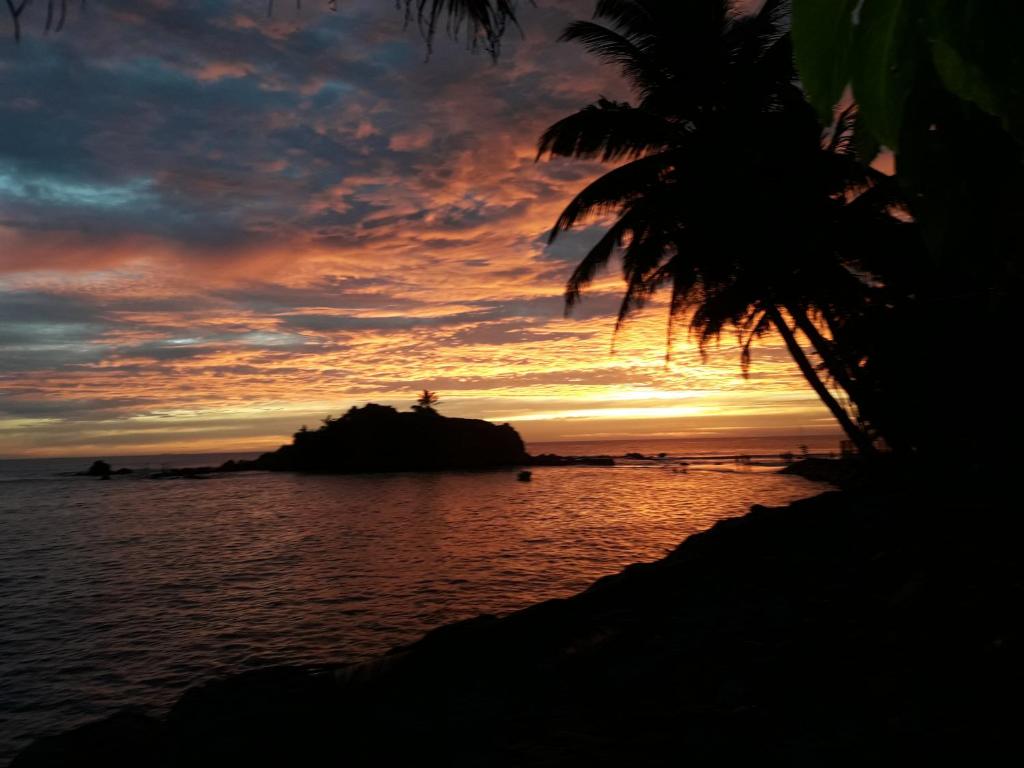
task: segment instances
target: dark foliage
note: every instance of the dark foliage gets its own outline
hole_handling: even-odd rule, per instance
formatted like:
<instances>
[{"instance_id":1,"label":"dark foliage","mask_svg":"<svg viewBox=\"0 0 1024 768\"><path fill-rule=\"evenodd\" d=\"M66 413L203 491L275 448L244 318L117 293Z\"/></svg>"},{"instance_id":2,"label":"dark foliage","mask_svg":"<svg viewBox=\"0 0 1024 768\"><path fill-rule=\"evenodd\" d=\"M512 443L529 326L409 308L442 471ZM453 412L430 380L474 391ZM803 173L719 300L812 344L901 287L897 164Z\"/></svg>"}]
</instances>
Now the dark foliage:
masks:
<instances>
[{"instance_id":1,"label":"dark foliage","mask_svg":"<svg viewBox=\"0 0 1024 768\"><path fill-rule=\"evenodd\" d=\"M908 221L896 182L871 168L857 155L852 109L824 132L796 80L788 33L788 2L768 2L753 14L726 0L668 3L655 0L601 0L592 21L571 24L562 38L579 42L604 62L619 67L635 93L635 105L602 99L552 126L540 139L539 154L625 162L581 191L557 220L550 239L584 221L611 214L614 222L575 270L566 287L566 306L571 309L597 273L616 257L621 260L626 289L617 320L617 329L661 288L670 292L669 355L678 323L685 322L703 351L726 331L737 334L744 373L750 365L753 341L770 332L780 333L799 368L850 437L867 454L881 437L893 448L906 441L888 405L872 338L908 298L908 275L922 255L916 228Z\"/></svg>"}]
</instances>

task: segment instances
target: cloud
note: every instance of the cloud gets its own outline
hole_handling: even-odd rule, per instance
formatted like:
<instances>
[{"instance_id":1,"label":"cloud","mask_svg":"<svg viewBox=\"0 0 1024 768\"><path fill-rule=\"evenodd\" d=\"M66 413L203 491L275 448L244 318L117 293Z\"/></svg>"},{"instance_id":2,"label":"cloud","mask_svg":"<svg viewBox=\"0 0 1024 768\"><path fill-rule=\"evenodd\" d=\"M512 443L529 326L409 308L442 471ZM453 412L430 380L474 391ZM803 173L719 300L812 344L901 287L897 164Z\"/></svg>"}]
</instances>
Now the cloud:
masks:
<instances>
[{"instance_id":1,"label":"cloud","mask_svg":"<svg viewBox=\"0 0 1024 768\"><path fill-rule=\"evenodd\" d=\"M765 346L753 381L741 379L730 343L706 365L688 344L665 366L664 306L655 305L611 345L611 321L621 289L613 265L568 320L563 318L562 289L574 265L601 233L598 225L564 236L549 248L544 240L556 216L580 187L603 170L597 163L535 162L535 139L549 123L601 95L621 99L626 93L615 72L596 67L580 48L553 42L566 22L592 13L592 0L551 0L523 11L524 38L511 37L498 64L456 45L439 45L428 62L421 39L377 0L351 0L337 14L280 12L270 21L251 0L100 2L57 37L28 34L22 46L0 45L0 120L0 440L0 453L231 446L284 439L299 422L371 399L405 406L416 388L441 389L449 413L473 416L521 416L527 437L577 434L631 429L614 397L624 392L702 392L693 430L715 423L764 424L772 407L789 419L819 418L823 413L780 348ZM664 416L657 398L631 406Z\"/></svg>"}]
</instances>

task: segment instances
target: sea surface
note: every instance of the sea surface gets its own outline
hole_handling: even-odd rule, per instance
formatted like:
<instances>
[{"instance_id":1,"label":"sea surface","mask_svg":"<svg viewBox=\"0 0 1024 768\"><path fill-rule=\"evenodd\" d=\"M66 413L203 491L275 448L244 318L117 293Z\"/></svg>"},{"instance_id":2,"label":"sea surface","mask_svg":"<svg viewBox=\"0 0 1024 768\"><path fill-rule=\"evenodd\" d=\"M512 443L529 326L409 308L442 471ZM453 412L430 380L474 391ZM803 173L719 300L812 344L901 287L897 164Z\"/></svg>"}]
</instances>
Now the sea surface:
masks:
<instances>
[{"instance_id":1,"label":"sea surface","mask_svg":"<svg viewBox=\"0 0 1024 768\"><path fill-rule=\"evenodd\" d=\"M434 626L484 613L505 613L548 598L568 596L633 562L659 558L690 534L757 504L781 504L822 491L824 485L776 473L781 452L827 453L839 447L836 438L769 438L534 444L529 451L581 455L640 453L654 458L620 460L616 467L536 468L531 482L518 482L514 472L310 476L243 472L199 480L153 480L140 471L106 481L68 474L88 468L89 459L0 460L0 766L33 736L66 729L130 705L159 713L189 686L222 674L270 664L360 661L415 639ZM210 465L245 455L105 458L115 466L135 469Z\"/></svg>"}]
</instances>

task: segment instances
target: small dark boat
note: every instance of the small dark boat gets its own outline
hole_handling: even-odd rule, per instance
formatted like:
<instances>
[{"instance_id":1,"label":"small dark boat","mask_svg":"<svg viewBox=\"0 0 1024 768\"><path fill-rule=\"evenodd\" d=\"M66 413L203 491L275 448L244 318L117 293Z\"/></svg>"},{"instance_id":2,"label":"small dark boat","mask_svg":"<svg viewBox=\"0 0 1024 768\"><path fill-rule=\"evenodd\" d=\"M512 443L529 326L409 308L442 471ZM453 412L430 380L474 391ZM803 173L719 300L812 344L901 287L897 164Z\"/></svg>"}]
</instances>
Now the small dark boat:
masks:
<instances>
[{"instance_id":1,"label":"small dark boat","mask_svg":"<svg viewBox=\"0 0 1024 768\"><path fill-rule=\"evenodd\" d=\"M517 478L520 481L527 482L532 480L532 472L528 470L523 470L518 473Z\"/></svg>"}]
</instances>

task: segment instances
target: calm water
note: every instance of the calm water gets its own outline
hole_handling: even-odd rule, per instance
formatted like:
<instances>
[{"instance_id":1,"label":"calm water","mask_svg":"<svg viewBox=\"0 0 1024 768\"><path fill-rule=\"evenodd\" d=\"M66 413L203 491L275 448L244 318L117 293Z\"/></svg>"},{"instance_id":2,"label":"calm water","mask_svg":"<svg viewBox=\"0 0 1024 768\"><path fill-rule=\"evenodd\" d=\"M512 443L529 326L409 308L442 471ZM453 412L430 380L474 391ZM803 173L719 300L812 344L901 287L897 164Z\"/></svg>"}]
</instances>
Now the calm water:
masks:
<instances>
[{"instance_id":1,"label":"calm water","mask_svg":"<svg viewBox=\"0 0 1024 768\"><path fill-rule=\"evenodd\" d=\"M534 452L588 453L669 452L663 462L637 462L614 468L541 468L530 483L517 482L513 472L325 477L248 473L197 481L119 477L107 482L58 474L87 467L85 460L0 461L0 765L31 735L63 729L131 704L160 710L188 686L213 675L263 664L361 660L412 640L436 625L486 612L504 613L546 598L566 596L629 563L659 557L685 537L756 503L776 504L811 495L823 486L756 467L736 471L730 462L716 463L715 456L795 451L800 439L713 443L646 441L530 446ZM198 465L225 457L114 460L115 466ZM691 471L679 473L677 461L690 456ZM811 444L812 450L833 449L834 440Z\"/></svg>"}]
</instances>

